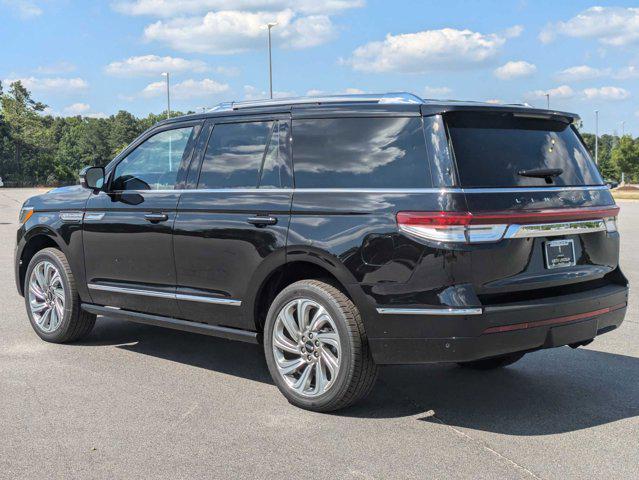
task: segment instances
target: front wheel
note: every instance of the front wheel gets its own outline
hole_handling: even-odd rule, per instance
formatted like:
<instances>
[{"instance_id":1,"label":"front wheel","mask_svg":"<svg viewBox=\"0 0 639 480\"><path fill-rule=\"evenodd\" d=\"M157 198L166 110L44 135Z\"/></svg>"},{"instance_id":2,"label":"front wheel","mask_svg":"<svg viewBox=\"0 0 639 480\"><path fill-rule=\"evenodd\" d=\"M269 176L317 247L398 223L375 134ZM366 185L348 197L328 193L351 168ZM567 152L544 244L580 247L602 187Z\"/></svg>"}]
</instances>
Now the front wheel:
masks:
<instances>
[{"instance_id":1,"label":"front wheel","mask_svg":"<svg viewBox=\"0 0 639 480\"><path fill-rule=\"evenodd\" d=\"M269 370L276 385L290 403L305 409L321 412L334 411L348 406L365 397L373 387L378 371L370 352L363 324L358 310L349 298L332 285L316 280L302 280L287 287L274 299L267 316L264 335L264 349Z\"/></svg>"},{"instance_id":2,"label":"front wheel","mask_svg":"<svg viewBox=\"0 0 639 480\"><path fill-rule=\"evenodd\" d=\"M87 335L92 329L97 317L81 310L79 296L76 289L75 280L65 255L61 251L54 248L46 248L36 253L29 263L25 277L24 294L27 311L32 326L36 333L45 341L56 343L63 343L77 340Z\"/></svg>"}]
</instances>

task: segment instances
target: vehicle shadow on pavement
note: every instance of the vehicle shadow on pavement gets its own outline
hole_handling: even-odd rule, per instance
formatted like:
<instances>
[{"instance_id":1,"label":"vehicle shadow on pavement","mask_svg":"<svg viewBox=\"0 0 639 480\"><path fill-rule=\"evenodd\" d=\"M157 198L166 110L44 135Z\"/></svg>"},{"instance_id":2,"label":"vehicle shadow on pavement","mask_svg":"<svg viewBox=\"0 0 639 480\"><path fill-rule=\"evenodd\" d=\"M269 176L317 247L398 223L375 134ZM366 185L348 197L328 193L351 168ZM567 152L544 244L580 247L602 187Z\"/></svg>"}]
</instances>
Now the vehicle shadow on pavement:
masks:
<instances>
[{"instance_id":1,"label":"vehicle shadow on pavement","mask_svg":"<svg viewBox=\"0 0 639 480\"><path fill-rule=\"evenodd\" d=\"M639 358L587 349L573 349L563 347L528 354L521 361L507 368L491 371L473 371L450 364L382 367L375 389L368 398L350 408L337 412L338 416L366 418L385 418L414 417L418 420L510 435L548 435L584 429L639 415ZM269 384L273 384L265 363L261 346L115 320L101 317L91 335L78 346L116 345L126 350ZM274 388L273 395L280 395Z\"/></svg>"},{"instance_id":2,"label":"vehicle shadow on pavement","mask_svg":"<svg viewBox=\"0 0 639 480\"><path fill-rule=\"evenodd\" d=\"M419 420L510 435L548 435L584 429L639 415L639 358L591 350L564 347L528 354L520 362L504 369L491 371L476 371L460 368L454 365L390 366L382 369L376 389L364 404L357 405L342 414L360 417L395 417L399 415L415 415Z\"/></svg>"}]
</instances>

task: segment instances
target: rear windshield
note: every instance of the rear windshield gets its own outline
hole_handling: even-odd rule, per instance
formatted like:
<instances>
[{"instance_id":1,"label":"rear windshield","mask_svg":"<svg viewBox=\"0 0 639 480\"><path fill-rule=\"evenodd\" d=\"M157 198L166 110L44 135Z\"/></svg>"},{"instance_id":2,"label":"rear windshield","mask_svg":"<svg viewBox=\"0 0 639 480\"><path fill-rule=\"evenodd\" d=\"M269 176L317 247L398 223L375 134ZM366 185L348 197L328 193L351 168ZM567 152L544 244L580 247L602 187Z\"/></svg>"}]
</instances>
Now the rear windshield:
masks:
<instances>
[{"instance_id":1,"label":"rear windshield","mask_svg":"<svg viewBox=\"0 0 639 480\"><path fill-rule=\"evenodd\" d=\"M457 165L460 182L462 187L505 187L546 186L550 185L565 186L600 185L602 181L597 169L573 127L563 122L554 120L518 117L510 113L488 114L482 113L454 112L445 116ZM531 176L549 169L557 170L552 176L540 177Z\"/></svg>"}]
</instances>

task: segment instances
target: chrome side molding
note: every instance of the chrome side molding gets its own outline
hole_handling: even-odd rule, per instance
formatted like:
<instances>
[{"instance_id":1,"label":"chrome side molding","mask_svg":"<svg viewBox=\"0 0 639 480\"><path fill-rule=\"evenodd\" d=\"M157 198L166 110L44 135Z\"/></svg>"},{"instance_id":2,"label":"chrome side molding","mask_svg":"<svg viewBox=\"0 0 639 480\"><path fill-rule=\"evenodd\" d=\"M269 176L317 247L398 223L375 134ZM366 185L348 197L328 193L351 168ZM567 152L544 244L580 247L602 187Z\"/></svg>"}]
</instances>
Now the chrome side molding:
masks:
<instances>
[{"instance_id":1,"label":"chrome side molding","mask_svg":"<svg viewBox=\"0 0 639 480\"><path fill-rule=\"evenodd\" d=\"M241 306L241 301L234 299L208 297L196 295L189 295L176 293L156 291L125 287L121 287L89 283L88 288L92 290L145 296L178 300L182 300L224 305L235 306Z\"/></svg>"},{"instance_id":2,"label":"chrome side molding","mask_svg":"<svg viewBox=\"0 0 639 480\"><path fill-rule=\"evenodd\" d=\"M431 309L409 308L376 308L377 312L380 314L403 315L424 315L447 316L481 315L483 312L483 308L435 308Z\"/></svg>"}]
</instances>

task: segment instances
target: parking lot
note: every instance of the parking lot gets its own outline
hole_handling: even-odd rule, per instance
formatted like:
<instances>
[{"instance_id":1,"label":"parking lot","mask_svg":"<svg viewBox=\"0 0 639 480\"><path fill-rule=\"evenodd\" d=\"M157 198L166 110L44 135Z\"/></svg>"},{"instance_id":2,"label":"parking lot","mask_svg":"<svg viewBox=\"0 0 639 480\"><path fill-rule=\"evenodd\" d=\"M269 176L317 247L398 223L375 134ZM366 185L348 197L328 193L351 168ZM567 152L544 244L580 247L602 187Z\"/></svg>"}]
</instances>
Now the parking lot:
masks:
<instances>
[{"instance_id":1,"label":"parking lot","mask_svg":"<svg viewBox=\"0 0 639 480\"><path fill-rule=\"evenodd\" d=\"M567 347L528 354L521 362L500 371L482 372L462 370L453 365L403 366L384 367L372 396L355 407L330 415L307 412L290 406L271 381L259 346L102 318L87 340L77 344L55 345L42 342L30 328L22 298L16 293L13 275L13 250L20 203L38 191L0 189L0 319L0 478L301 478L317 480L325 478L580 478L591 475L606 478L639 478L639 313L636 290L632 292L628 314L621 328L576 351ZM639 284L639 202L626 201L621 203L622 267L632 283Z\"/></svg>"}]
</instances>

